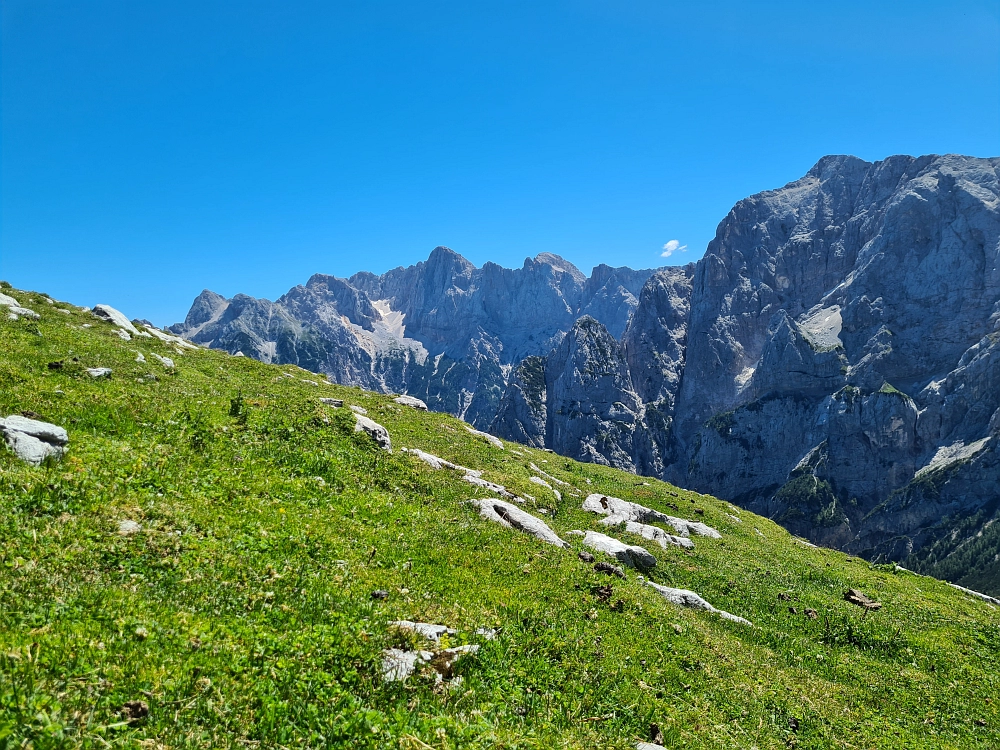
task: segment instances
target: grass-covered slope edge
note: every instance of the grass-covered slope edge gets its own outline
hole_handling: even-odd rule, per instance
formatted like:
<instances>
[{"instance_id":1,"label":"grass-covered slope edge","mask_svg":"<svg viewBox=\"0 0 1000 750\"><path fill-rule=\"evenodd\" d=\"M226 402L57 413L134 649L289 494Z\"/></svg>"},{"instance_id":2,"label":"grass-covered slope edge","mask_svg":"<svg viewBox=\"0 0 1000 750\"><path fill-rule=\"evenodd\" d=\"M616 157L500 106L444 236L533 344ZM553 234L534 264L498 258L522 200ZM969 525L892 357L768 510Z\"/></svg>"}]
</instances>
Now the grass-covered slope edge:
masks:
<instances>
[{"instance_id":1,"label":"grass-covered slope edge","mask_svg":"<svg viewBox=\"0 0 1000 750\"><path fill-rule=\"evenodd\" d=\"M62 461L33 468L0 449L0 747L363 747L448 748L632 747L656 726L666 747L987 748L1000 745L999 610L935 580L805 545L774 524L704 495L510 443L500 451L452 417L399 406L390 397L322 384L305 371L144 338L121 339L111 324L41 294L5 289L40 318L0 316L0 416L28 411L69 430L69 451ZM499 636L456 665L461 683L437 684L430 670L397 684L381 680L382 650L414 642L386 623L401 619L441 623L456 629L449 645L474 642L476 628L494 628ZM750 620L752 627L671 605L629 570L625 580L602 575L580 560L578 530L602 530L657 557L650 581L695 591L716 607ZM667 548L605 526L580 503L594 491L704 522L722 533L722 539L694 537L695 549ZM451 471L436 471L398 447L426 450L507 487L572 546L564 550L484 520L468 499L488 496ZM354 430L353 412L320 403L320 397L338 397L387 427L396 449L391 455ZM884 605L869 614L842 599L845 589L857 588ZM560 496L531 481L533 465L561 481ZM130 723L121 710L128 701L144 701L150 714ZM122 520L138 522L139 534L119 535ZM111 367L111 378L91 378L86 368Z\"/></svg>"}]
</instances>

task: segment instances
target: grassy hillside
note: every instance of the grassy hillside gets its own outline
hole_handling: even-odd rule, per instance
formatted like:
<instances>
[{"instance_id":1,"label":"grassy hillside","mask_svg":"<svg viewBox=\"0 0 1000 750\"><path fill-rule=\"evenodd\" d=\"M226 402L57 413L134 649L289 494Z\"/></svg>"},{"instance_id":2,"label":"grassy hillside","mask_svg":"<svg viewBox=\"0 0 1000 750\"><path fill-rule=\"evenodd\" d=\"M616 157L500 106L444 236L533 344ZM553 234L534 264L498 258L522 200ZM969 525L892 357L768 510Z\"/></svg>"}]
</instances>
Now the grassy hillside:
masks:
<instances>
[{"instance_id":1,"label":"grassy hillside","mask_svg":"<svg viewBox=\"0 0 1000 750\"><path fill-rule=\"evenodd\" d=\"M69 452L61 462L34 468L0 448L0 748L350 747L355 748L630 748L656 724L668 748L994 748L1000 745L1000 611L937 581L805 545L774 524L709 497L513 444L499 450L451 417L398 406L389 397L305 381L319 379L307 372L206 350L184 351L154 339L123 340L90 314L30 292L3 290L41 314L41 320L0 318L0 417L26 411L68 428ZM605 493L710 524L723 539L694 537L694 552L661 548L617 529L609 534L652 551L658 561L652 581L697 591L715 606L751 620L751 627L669 604L630 570L625 580L604 575L578 558L582 540L567 531L605 528L579 506L587 492ZM386 624L398 618L445 624L458 630L445 645L480 643L480 651L455 665L462 680L437 685L429 668L400 683L385 683L379 674L383 649L417 642ZM434 471L398 447L418 448L482 472L484 478L536 499L525 505L572 545L564 550L482 519L467 499L486 496L451 470ZM331 396L362 407L393 436L392 455L353 430L353 414L318 401ZM564 482L562 500L530 480L532 462ZM867 614L842 598L853 587L885 605ZM129 724L120 711L128 701L145 701L149 715ZM127 537L117 533L121 520L137 521L142 531ZM87 367L112 367L111 379L91 379ZM493 641L475 634L481 626L499 630ZM173 358L169 370L151 354Z\"/></svg>"}]
</instances>

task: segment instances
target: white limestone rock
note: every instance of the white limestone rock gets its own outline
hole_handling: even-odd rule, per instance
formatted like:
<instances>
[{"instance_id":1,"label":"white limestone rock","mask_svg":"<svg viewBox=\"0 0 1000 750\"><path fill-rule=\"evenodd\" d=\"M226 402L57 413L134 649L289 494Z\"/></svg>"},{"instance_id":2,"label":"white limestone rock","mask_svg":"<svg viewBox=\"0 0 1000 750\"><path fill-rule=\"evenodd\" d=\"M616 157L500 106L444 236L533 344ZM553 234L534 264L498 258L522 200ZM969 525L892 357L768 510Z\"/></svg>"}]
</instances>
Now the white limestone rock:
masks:
<instances>
[{"instance_id":1,"label":"white limestone rock","mask_svg":"<svg viewBox=\"0 0 1000 750\"><path fill-rule=\"evenodd\" d=\"M94 316L109 322L131 335L140 335L140 332L124 314L109 305L99 304L92 307L92 312Z\"/></svg>"},{"instance_id":2,"label":"white limestone rock","mask_svg":"<svg viewBox=\"0 0 1000 750\"><path fill-rule=\"evenodd\" d=\"M402 395L393 399L394 402L398 404L411 407L416 409L425 411L428 410L427 404L420 399L407 395Z\"/></svg>"},{"instance_id":3,"label":"white limestone rock","mask_svg":"<svg viewBox=\"0 0 1000 750\"><path fill-rule=\"evenodd\" d=\"M411 631L435 643L439 643L441 636L446 634L450 635L454 635L457 631L444 625L404 620L390 622L389 625L399 629Z\"/></svg>"},{"instance_id":4,"label":"white limestone rock","mask_svg":"<svg viewBox=\"0 0 1000 750\"><path fill-rule=\"evenodd\" d=\"M657 527L632 521L626 521L624 528L627 533L635 534L651 541L657 542L662 548L666 549L668 545L682 547L686 549L694 549L694 544L689 538L670 534ZM609 517L602 520L602 523L607 523L613 517Z\"/></svg>"},{"instance_id":5,"label":"white limestone rock","mask_svg":"<svg viewBox=\"0 0 1000 750\"><path fill-rule=\"evenodd\" d=\"M498 499L472 499L471 503L479 507L481 516L506 527L516 529L533 536L547 543L560 547L569 547L567 543L558 537L552 529L543 521L512 504Z\"/></svg>"},{"instance_id":6,"label":"white limestone rock","mask_svg":"<svg viewBox=\"0 0 1000 750\"><path fill-rule=\"evenodd\" d=\"M141 528L140 524L133 520L121 520L118 524L117 529L117 533L122 536L131 536L140 532Z\"/></svg>"},{"instance_id":7,"label":"white limestone rock","mask_svg":"<svg viewBox=\"0 0 1000 750\"><path fill-rule=\"evenodd\" d=\"M747 625L751 625L750 621L714 607L699 595L690 590L668 587L646 580L646 584L654 589L670 602L678 606L700 609L717 614L724 619Z\"/></svg>"},{"instance_id":8,"label":"white limestone rock","mask_svg":"<svg viewBox=\"0 0 1000 750\"><path fill-rule=\"evenodd\" d=\"M466 428L469 433L482 438L495 447L501 450L504 450L504 444L500 439L488 433L477 430L468 426Z\"/></svg>"},{"instance_id":9,"label":"white limestone rock","mask_svg":"<svg viewBox=\"0 0 1000 750\"><path fill-rule=\"evenodd\" d=\"M710 538L721 538L721 533L703 523L671 516L635 503L604 495L594 493L585 498L582 509L607 516L602 522L607 525L615 525L630 521L642 523L653 521L671 525L679 536L687 537L693 534Z\"/></svg>"},{"instance_id":10,"label":"white limestone rock","mask_svg":"<svg viewBox=\"0 0 1000 750\"><path fill-rule=\"evenodd\" d=\"M359 414L355 414L355 432L365 432L383 449L391 453L392 449L390 436L386 428L363 415Z\"/></svg>"},{"instance_id":11,"label":"white limestone rock","mask_svg":"<svg viewBox=\"0 0 1000 750\"><path fill-rule=\"evenodd\" d=\"M360 406L354 405L350 405L349 407L355 414L362 415L367 415L368 411L364 408Z\"/></svg>"},{"instance_id":12,"label":"white limestone rock","mask_svg":"<svg viewBox=\"0 0 1000 750\"><path fill-rule=\"evenodd\" d=\"M482 472L470 472L463 475L463 480L477 486L510 500L524 503L521 499L509 491L503 486L483 479L478 475Z\"/></svg>"},{"instance_id":13,"label":"white limestone rock","mask_svg":"<svg viewBox=\"0 0 1000 750\"><path fill-rule=\"evenodd\" d=\"M642 547L634 545L627 545L607 535L592 531L587 531L583 540L584 545L599 552L612 556L627 566L646 571L656 566L656 560L654 556Z\"/></svg>"},{"instance_id":14,"label":"white limestone rock","mask_svg":"<svg viewBox=\"0 0 1000 750\"><path fill-rule=\"evenodd\" d=\"M89 376L95 379L106 378L110 378L112 372L112 368L101 367L99 368L87 368L86 371Z\"/></svg>"},{"instance_id":15,"label":"white limestone rock","mask_svg":"<svg viewBox=\"0 0 1000 750\"><path fill-rule=\"evenodd\" d=\"M155 353L151 353L151 356L158 361L165 367L169 369L173 369L175 367L175 363L171 358L165 357Z\"/></svg>"}]
</instances>

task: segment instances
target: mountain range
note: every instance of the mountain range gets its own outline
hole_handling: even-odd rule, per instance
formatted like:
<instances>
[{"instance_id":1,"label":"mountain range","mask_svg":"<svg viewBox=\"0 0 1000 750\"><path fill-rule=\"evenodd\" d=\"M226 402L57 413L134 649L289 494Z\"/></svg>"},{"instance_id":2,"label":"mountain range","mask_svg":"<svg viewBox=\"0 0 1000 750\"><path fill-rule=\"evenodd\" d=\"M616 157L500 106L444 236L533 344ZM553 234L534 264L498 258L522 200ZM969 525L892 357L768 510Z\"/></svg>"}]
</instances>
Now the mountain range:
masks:
<instances>
[{"instance_id":1,"label":"mountain range","mask_svg":"<svg viewBox=\"0 0 1000 750\"><path fill-rule=\"evenodd\" d=\"M346 279L318 274L275 301L203 292L173 332L210 347L320 372L336 383L420 397L433 409L457 415L478 429L589 462L611 465L721 497L771 518L817 543L904 565L981 589L1000 589L1000 458L996 443L1000 424L1000 159L899 155L873 163L849 156L825 156L799 181L740 200L721 222L701 261L686 266L637 271L600 264L588 277L562 258L544 252L513 270L490 263L478 268L448 248L437 247L426 261L378 275L363 272Z\"/></svg>"}]
</instances>

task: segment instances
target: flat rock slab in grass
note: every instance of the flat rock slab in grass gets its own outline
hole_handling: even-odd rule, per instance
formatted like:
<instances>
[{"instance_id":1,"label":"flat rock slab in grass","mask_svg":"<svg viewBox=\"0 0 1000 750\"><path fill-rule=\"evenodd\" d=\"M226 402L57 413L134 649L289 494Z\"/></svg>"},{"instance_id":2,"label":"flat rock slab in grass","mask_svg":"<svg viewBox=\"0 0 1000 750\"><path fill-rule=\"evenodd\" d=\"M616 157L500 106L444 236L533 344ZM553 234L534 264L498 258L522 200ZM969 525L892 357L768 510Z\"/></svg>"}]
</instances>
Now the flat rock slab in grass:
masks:
<instances>
[{"instance_id":1,"label":"flat rock slab in grass","mask_svg":"<svg viewBox=\"0 0 1000 750\"><path fill-rule=\"evenodd\" d=\"M151 356L161 363L165 367L169 369L173 369L175 365L174 362L171 358L165 357L155 353L151 353Z\"/></svg>"},{"instance_id":2,"label":"flat rock slab in grass","mask_svg":"<svg viewBox=\"0 0 1000 750\"><path fill-rule=\"evenodd\" d=\"M100 367L102 368L87 368L86 371L89 376L95 379L104 378L110 378L112 371L110 368Z\"/></svg>"},{"instance_id":3,"label":"flat rock slab in grass","mask_svg":"<svg viewBox=\"0 0 1000 750\"><path fill-rule=\"evenodd\" d=\"M950 586L967 594L976 597L993 604L1000 605L1000 600L991 596L949 582L945 582Z\"/></svg>"},{"instance_id":4,"label":"flat rock slab in grass","mask_svg":"<svg viewBox=\"0 0 1000 750\"><path fill-rule=\"evenodd\" d=\"M724 619L748 625L753 625L748 620L725 611L717 609L695 592L688 590L663 586L650 581L645 582L670 602L678 606L705 610L717 614Z\"/></svg>"},{"instance_id":5,"label":"flat rock slab in grass","mask_svg":"<svg viewBox=\"0 0 1000 750\"><path fill-rule=\"evenodd\" d=\"M344 403L342 399L328 398L320 398L319 401L334 408L338 408L343 407Z\"/></svg>"},{"instance_id":6,"label":"flat rock slab in grass","mask_svg":"<svg viewBox=\"0 0 1000 750\"><path fill-rule=\"evenodd\" d=\"M530 462L529 467L538 474L561 486L565 486L570 487L569 483L559 479L541 470L534 462Z\"/></svg>"},{"instance_id":7,"label":"flat rock slab in grass","mask_svg":"<svg viewBox=\"0 0 1000 750\"><path fill-rule=\"evenodd\" d=\"M428 410L426 403L420 399L406 395L402 395L393 399L394 402L398 404L411 407L420 410Z\"/></svg>"},{"instance_id":8,"label":"flat rock slab in grass","mask_svg":"<svg viewBox=\"0 0 1000 750\"><path fill-rule=\"evenodd\" d=\"M140 524L132 520L123 520L118 523L117 533L122 536L131 536L140 532L141 528Z\"/></svg>"},{"instance_id":9,"label":"flat rock slab in grass","mask_svg":"<svg viewBox=\"0 0 1000 750\"><path fill-rule=\"evenodd\" d=\"M392 648L383 651L382 674L385 681L403 681L413 673L420 664L428 664L437 672L436 681L441 682L452 677L454 664L462 657L468 654L475 654L479 649L478 645L472 644L445 649L435 652L422 650L416 651L408 651Z\"/></svg>"},{"instance_id":10,"label":"flat rock slab in grass","mask_svg":"<svg viewBox=\"0 0 1000 750\"><path fill-rule=\"evenodd\" d=\"M414 672L418 664L430 662L434 655L431 651L405 651L401 649L390 648L383 651L382 672L383 679L390 682L395 681L403 681Z\"/></svg>"},{"instance_id":11,"label":"flat rock slab in grass","mask_svg":"<svg viewBox=\"0 0 1000 750\"><path fill-rule=\"evenodd\" d=\"M428 465L435 470L448 469L462 472L475 477L480 477L482 472L458 465L436 456L417 449L413 449L401 448L401 451L410 453Z\"/></svg>"},{"instance_id":12,"label":"flat rock slab in grass","mask_svg":"<svg viewBox=\"0 0 1000 750\"><path fill-rule=\"evenodd\" d=\"M140 332L124 314L109 305L99 304L92 309L92 313L97 317L109 322L131 334L140 336Z\"/></svg>"},{"instance_id":13,"label":"flat rock slab in grass","mask_svg":"<svg viewBox=\"0 0 1000 750\"><path fill-rule=\"evenodd\" d=\"M355 432L365 432L383 449L391 453L392 452L391 441L389 434L386 428L367 417L360 414L355 413Z\"/></svg>"},{"instance_id":14,"label":"flat rock slab in grass","mask_svg":"<svg viewBox=\"0 0 1000 750\"><path fill-rule=\"evenodd\" d=\"M145 325L146 332L142 332L141 335L154 337L166 343L169 343L181 348L192 349L197 350L198 346L180 337L167 334L152 326ZM235 356L244 356L239 351Z\"/></svg>"},{"instance_id":15,"label":"flat rock slab in grass","mask_svg":"<svg viewBox=\"0 0 1000 750\"><path fill-rule=\"evenodd\" d=\"M68 435L63 427L17 415L0 419L0 431L3 435L6 443L19 459L37 467L48 458L60 458L65 454Z\"/></svg>"},{"instance_id":16,"label":"flat rock slab in grass","mask_svg":"<svg viewBox=\"0 0 1000 750\"><path fill-rule=\"evenodd\" d=\"M522 531L550 544L561 547L569 547L567 543L558 537L552 529L543 521L512 504L498 499L474 499L470 502L478 506L482 517L500 524L508 528L512 528Z\"/></svg>"},{"instance_id":17,"label":"flat rock slab in grass","mask_svg":"<svg viewBox=\"0 0 1000 750\"><path fill-rule=\"evenodd\" d=\"M412 631L425 638L436 643L440 642L440 637L445 634L454 635L457 631L444 625L403 620L401 621L393 621L388 624L399 629Z\"/></svg>"},{"instance_id":18,"label":"flat rock slab in grass","mask_svg":"<svg viewBox=\"0 0 1000 750\"><path fill-rule=\"evenodd\" d=\"M494 436L467 426L466 428L469 433L482 438L498 449L503 450L504 446L501 440Z\"/></svg>"},{"instance_id":19,"label":"flat rock slab in grass","mask_svg":"<svg viewBox=\"0 0 1000 750\"><path fill-rule=\"evenodd\" d=\"M360 406L354 405L350 405L349 408L356 414L367 415L367 409Z\"/></svg>"},{"instance_id":20,"label":"flat rock slab in grass","mask_svg":"<svg viewBox=\"0 0 1000 750\"><path fill-rule=\"evenodd\" d=\"M504 486L487 481L483 479L479 476L480 472L470 472L463 475L463 480L480 487L484 488L505 498L519 502L524 502L507 490Z\"/></svg>"},{"instance_id":21,"label":"flat rock slab in grass","mask_svg":"<svg viewBox=\"0 0 1000 750\"><path fill-rule=\"evenodd\" d=\"M844 593L844 600L855 605L863 608L867 611L875 611L881 608L882 604L871 599L861 592L854 589L850 589Z\"/></svg>"},{"instance_id":22,"label":"flat rock slab in grass","mask_svg":"<svg viewBox=\"0 0 1000 750\"><path fill-rule=\"evenodd\" d=\"M616 525L623 522L633 521L638 523L659 522L671 525L677 534L684 537L694 534L710 538L721 538L721 533L701 522L697 522L670 516L639 504L608 496L594 493L590 495L583 501L582 509L609 517L601 522L607 525Z\"/></svg>"},{"instance_id":23,"label":"flat rock slab in grass","mask_svg":"<svg viewBox=\"0 0 1000 750\"><path fill-rule=\"evenodd\" d=\"M656 558L642 547L625 544L616 539L594 531L586 531L583 541L584 545L595 550L612 556L627 566L643 570L652 569L656 564Z\"/></svg>"},{"instance_id":24,"label":"flat rock slab in grass","mask_svg":"<svg viewBox=\"0 0 1000 750\"><path fill-rule=\"evenodd\" d=\"M666 549L668 545L677 546L689 549L694 549L694 543L688 538L669 534L658 527L653 526L632 521L626 521L625 526L626 532L638 535L648 540L657 542L662 548ZM603 519L602 523L607 521L609 519Z\"/></svg>"}]
</instances>

